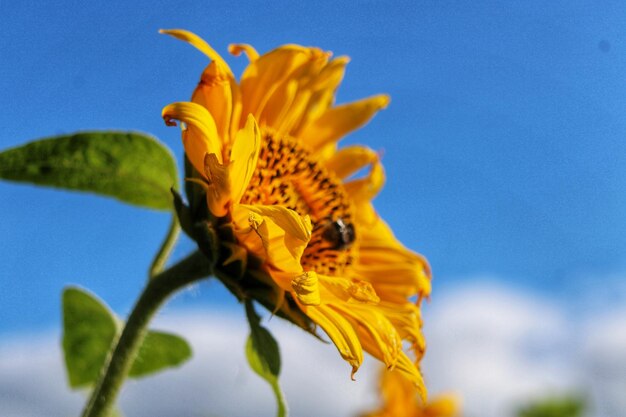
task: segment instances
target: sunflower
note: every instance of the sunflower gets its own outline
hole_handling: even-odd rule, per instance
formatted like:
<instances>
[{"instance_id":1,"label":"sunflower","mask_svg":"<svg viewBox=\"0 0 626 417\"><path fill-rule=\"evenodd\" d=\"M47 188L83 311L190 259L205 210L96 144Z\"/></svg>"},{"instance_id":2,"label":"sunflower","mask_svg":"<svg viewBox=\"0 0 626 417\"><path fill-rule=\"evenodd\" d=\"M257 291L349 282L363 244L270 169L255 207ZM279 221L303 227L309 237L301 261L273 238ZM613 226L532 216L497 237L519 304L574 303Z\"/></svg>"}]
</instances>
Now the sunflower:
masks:
<instances>
[{"instance_id":1,"label":"sunflower","mask_svg":"<svg viewBox=\"0 0 626 417\"><path fill-rule=\"evenodd\" d=\"M383 405L380 410L370 413L365 414L361 417L459 417L460 413L458 399L452 395L442 395L427 403L417 397L411 383L403 374L396 371L382 373L380 383L380 389Z\"/></svg>"},{"instance_id":2,"label":"sunflower","mask_svg":"<svg viewBox=\"0 0 626 417\"><path fill-rule=\"evenodd\" d=\"M368 122L375 113L389 104L388 96L379 95L342 105L334 105L335 92L343 77L348 57L331 58L331 54L316 48L289 44L279 47L263 55L247 44L230 45L229 51L236 56L246 53L249 63L238 82L226 61L201 38L184 30L165 30L161 32L188 42L211 58L189 102L176 102L165 107L161 115L169 126L181 122L183 142L187 159L193 169L190 181L200 184L206 195L209 222L229 226L240 256L242 247L249 258L258 259L256 268L271 280L280 294L275 310L290 304L325 332L351 367L353 377L363 360L363 350L382 361L388 368L402 371L425 398L426 392L418 364L426 346L421 332L420 303L430 292L430 272L426 260L401 245L370 203L384 184L385 178L379 154L364 146L337 147L337 140ZM404 342L410 349L411 359L404 350Z\"/></svg>"}]
</instances>

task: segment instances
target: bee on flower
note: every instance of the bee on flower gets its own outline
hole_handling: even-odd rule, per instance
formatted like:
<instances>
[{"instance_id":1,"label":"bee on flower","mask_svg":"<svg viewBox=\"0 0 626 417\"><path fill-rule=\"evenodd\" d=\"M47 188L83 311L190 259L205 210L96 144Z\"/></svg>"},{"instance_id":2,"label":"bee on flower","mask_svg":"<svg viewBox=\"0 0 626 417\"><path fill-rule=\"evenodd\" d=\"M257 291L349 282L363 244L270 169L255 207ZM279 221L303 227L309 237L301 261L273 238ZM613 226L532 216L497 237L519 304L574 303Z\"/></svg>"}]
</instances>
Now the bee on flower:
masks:
<instances>
[{"instance_id":1,"label":"bee on flower","mask_svg":"<svg viewBox=\"0 0 626 417\"><path fill-rule=\"evenodd\" d=\"M426 393L419 366L426 345L421 330L420 303L430 292L430 272L426 260L403 246L373 208L372 200L383 187L385 178L379 155L365 146L338 147L338 140L362 126L390 102L386 95L378 95L347 104L334 105L335 93L343 77L348 57L332 58L330 53L311 47L284 45L260 56L250 44L230 45L229 50L234 55L245 54L250 62L238 82L225 60L201 38L184 30L165 30L161 32L188 42L211 59L189 101L173 103L163 109L163 117L168 126L180 121L187 163L187 195L190 207L179 205L179 216L184 228L186 219L192 219L186 228L204 251L217 250L220 254L215 273L240 299L255 299L277 314L309 330L319 327L326 333L355 373L362 363L364 351L401 373L425 399ZM208 248L215 240L210 236L217 236L218 248ZM358 179L353 176L364 169L368 173Z\"/></svg>"}]
</instances>

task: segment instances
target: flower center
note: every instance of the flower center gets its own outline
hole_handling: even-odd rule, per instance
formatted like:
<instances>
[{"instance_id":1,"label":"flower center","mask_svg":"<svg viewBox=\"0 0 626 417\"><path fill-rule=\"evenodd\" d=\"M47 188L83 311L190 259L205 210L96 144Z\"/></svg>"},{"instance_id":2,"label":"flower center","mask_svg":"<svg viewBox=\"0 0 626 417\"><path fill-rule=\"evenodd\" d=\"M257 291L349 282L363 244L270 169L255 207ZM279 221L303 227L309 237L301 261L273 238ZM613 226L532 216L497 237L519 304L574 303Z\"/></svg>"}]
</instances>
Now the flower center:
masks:
<instances>
[{"instance_id":1,"label":"flower center","mask_svg":"<svg viewBox=\"0 0 626 417\"><path fill-rule=\"evenodd\" d=\"M311 239L301 258L301 263L305 270L313 270L318 273L332 276L342 274L345 267L352 263L351 245L355 239L355 233L352 221L352 206L340 180L331 175L320 162L314 159L309 151L295 139L289 136L279 137L272 132L265 129L257 167L241 202L245 204L280 205L296 211L300 215L310 215L313 227Z\"/></svg>"}]
</instances>

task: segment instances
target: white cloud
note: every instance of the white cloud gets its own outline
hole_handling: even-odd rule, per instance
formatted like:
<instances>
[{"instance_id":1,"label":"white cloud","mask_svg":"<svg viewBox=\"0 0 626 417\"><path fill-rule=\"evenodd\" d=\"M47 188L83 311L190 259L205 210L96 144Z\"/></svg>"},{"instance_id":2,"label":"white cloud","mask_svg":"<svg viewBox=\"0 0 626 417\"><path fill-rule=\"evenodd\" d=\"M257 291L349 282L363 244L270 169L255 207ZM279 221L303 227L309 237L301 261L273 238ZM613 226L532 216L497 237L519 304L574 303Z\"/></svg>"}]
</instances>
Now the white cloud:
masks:
<instances>
[{"instance_id":1,"label":"white cloud","mask_svg":"<svg viewBox=\"0 0 626 417\"><path fill-rule=\"evenodd\" d=\"M195 351L194 360L178 372L171 372L135 383L127 391L122 399L122 405L129 416L146 417L181 415L192 416L271 416L275 414L275 403L269 386L250 370L244 356L244 344L248 331L247 324L242 316L204 311L172 314L160 320L160 328L169 329L187 335ZM275 318L266 323L280 343L283 366L281 381L292 415L305 417L350 416L354 410L373 405L370 398L371 378L376 373L368 372L368 365L357 374L358 379L356 383L350 380L350 368L338 355L334 347L320 342L290 324ZM146 404L145 399L155 397L157 401ZM155 393L169 393L167 398Z\"/></svg>"},{"instance_id":2,"label":"white cloud","mask_svg":"<svg viewBox=\"0 0 626 417\"><path fill-rule=\"evenodd\" d=\"M58 337L51 334L40 334L38 335L23 335L0 344L0 415L10 417L69 416L75 414L83 401L80 395L70 395L66 387L66 380L62 366L62 358L59 345Z\"/></svg>"},{"instance_id":3,"label":"white cloud","mask_svg":"<svg viewBox=\"0 0 626 417\"><path fill-rule=\"evenodd\" d=\"M603 417L623 417L626 405L622 394L626 389L626 309L609 312L568 315L566 309L552 301L505 287L482 283L436 294L432 302L426 306L425 322L429 346L424 364L424 369L431 392L456 391L462 395L466 417L510 417L517 405L531 398L581 389L592 393L596 404L594 416ZM248 329L242 314L216 311L178 311L167 309L157 322L158 328L167 329L186 336L194 348L194 358L181 368L139 381L127 382L119 404L129 417L212 416L233 417L274 416L275 407L270 388L247 367L242 349ZM280 319L275 318L266 323L279 341L283 359L283 374L281 380L293 417L353 417L373 407L377 400L375 391L378 364L370 358L357 375L358 382L349 381L349 366L342 361L333 346L322 343ZM48 334L14 337L0 344L0 414L4 417L59 416L77 415L84 401L83 394L70 392L66 387L58 336L52 332Z\"/></svg>"},{"instance_id":4,"label":"white cloud","mask_svg":"<svg viewBox=\"0 0 626 417\"><path fill-rule=\"evenodd\" d=\"M588 377L586 381L586 390L592 394L596 407L596 413L600 416L626 416L626 306L610 312L605 312L584 323L586 337L582 338L582 347L584 354L583 370Z\"/></svg>"},{"instance_id":5,"label":"white cloud","mask_svg":"<svg viewBox=\"0 0 626 417\"><path fill-rule=\"evenodd\" d=\"M509 289L488 284L480 284L455 290L436 299L428 310L425 318L427 339L429 346L424 366L429 385L433 390L454 389L462 395L467 414L485 417L504 417L512 415L516 405L534 397L540 397L552 392L567 392L576 386L577 378L575 370L570 366L576 354L568 350L569 324L560 309L548 302L526 295L518 294Z\"/></svg>"},{"instance_id":6,"label":"white cloud","mask_svg":"<svg viewBox=\"0 0 626 417\"><path fill-rule=\"evenodd\" d=\"M169 417L173 416L206 417L214 416L229 417L275 416L275 404L270 387L248 368L244 355L244 344L248 330L243 316L230 312L208 311L184 311L168 312L157 320L157 328L185 335L194 349L194 358L180 368L138 381L127 381L120 399L120 408L130 417ZM370 394L378 370L371 358L357 374L357 382L350 381L350 367L341 359L332 345L322 343L294 326L275 318L266 323L280 343L283 363L281 382L293 416L304 417L349 416L372 407L376 397ZM58 335L45 335L16 337L0 345L0 417L64 416L79 415L85 395L67 390Z\"/></svg>"}]
</instances>

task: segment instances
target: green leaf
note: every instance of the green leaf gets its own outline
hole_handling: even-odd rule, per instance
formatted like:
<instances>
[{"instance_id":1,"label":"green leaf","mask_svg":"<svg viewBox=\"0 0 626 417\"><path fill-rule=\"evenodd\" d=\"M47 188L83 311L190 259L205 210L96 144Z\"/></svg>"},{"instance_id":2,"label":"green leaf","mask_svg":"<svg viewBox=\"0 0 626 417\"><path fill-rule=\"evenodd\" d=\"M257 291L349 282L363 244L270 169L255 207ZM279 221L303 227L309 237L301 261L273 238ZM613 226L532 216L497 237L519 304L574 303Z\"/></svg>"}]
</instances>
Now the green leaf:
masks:
<instances>
[{"instance_id":1,"label":"green leaf","mask_svg":"<svg viewBox=\"0 0 626 417\"><path fill-rule=\"evenodd\" d=\"M136 378L151 374L159 371L165 368L179 366L192 357L192 351L188 343L182 338L176 335L164 332L150 331L147 335L142 345L128 376Z\"/></svg>"},{"instance_id":2,"label":"green leaf","mask_svg":"<svg viewBox=\"0 0 626 417\"><path fill-rule=\"evenodd\" d=\"M114 341L121 330L120 322L110 310L99 300L93 295L78 287L68 287L63 294L63 321L64 325L63 346L70 387L75 388L86 387L95 383ZM192 353L191 349L185 340L178 336L163 332L149 331L131 368L130 377L138 378L147 375L172 367L179 366L191 357Z\"/></svg>"},{"instance_id":3,"label":"green leaf","mask_svg":"<svg viewBox=\"0 0 626 417\"><path fill-rule=\"evenodd\" d=\"M79 288L71 287L65 290L63 294L63 315L64 333L62 342L70 387L75 388L82 387L93 383L97 378L118 330L116 320L110 311L91 295Z\"/></svg>"},{"instance_id":4,"label":"green leaf","mask_svg":"<svg viewBox=\"0 0 626 417\"><path fill-rule=\"evenodd\" d=\"M585 401L583 397L575 395L566 395L568 396L556 397L550 397L544 398L529 404L519 409L517 413L518 417L578 417L582 416L586 408Z\"/></svg>"},{"instance_id":5,"label":"green leaf","mask_svg":"<svg viewBox=\"0 0 626 417\"><path fill-rule=\"evenodd\" d=\"M255 312L251 302L246 302L246 312L250 326L251 332L246 343L246 357L253 371L269 383L276 397L278 409L277 414L278 417L283 417L287 416L287 406L278 381L281 365L279 348L277 343L269 331L260 325L260 318Z\"/></svg>"},{"instance_id":6,"label":"green leaf","mask_svg":"<svg viewBox=\"0 0 626 417\"><path fill-rule=\"evenodd\" d=\"M172 210L172 199L170 188L178 188L178 179L176 163L169 149L148 134L132 132L95 131L55 137L35 141L0 153L0 179L29 183L72 190L85 191L109 196L130 204L161 210Z\"/></svg>"}]
</instances>

